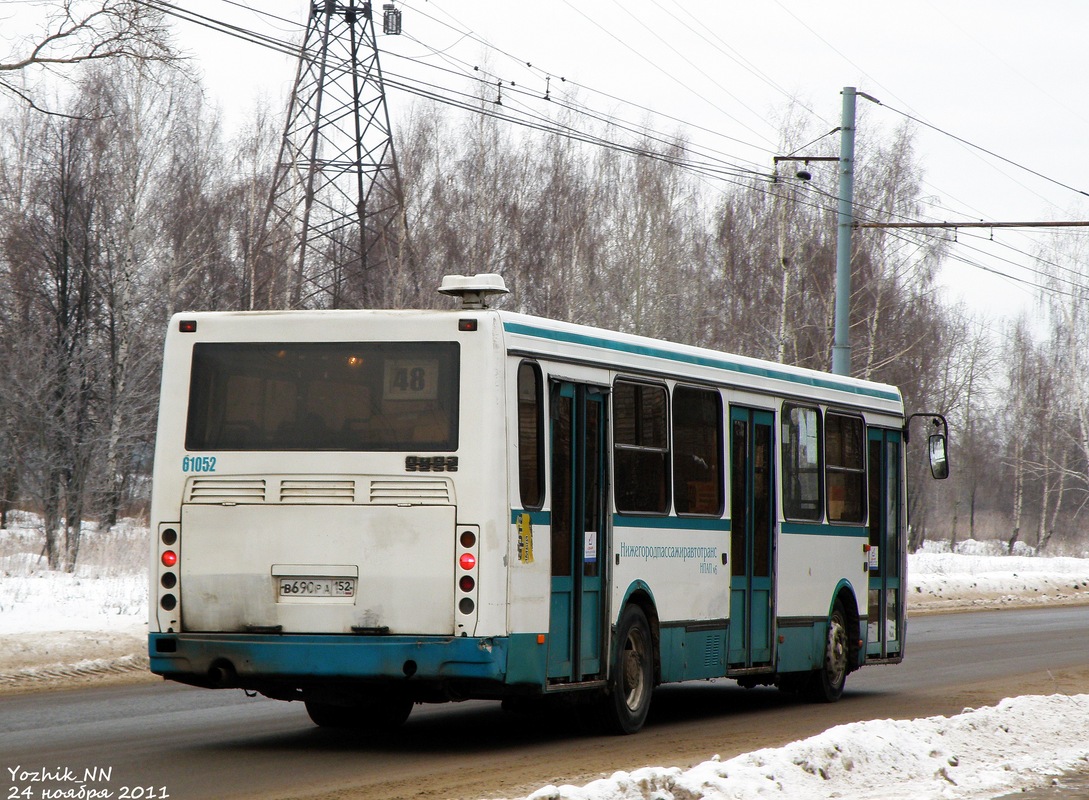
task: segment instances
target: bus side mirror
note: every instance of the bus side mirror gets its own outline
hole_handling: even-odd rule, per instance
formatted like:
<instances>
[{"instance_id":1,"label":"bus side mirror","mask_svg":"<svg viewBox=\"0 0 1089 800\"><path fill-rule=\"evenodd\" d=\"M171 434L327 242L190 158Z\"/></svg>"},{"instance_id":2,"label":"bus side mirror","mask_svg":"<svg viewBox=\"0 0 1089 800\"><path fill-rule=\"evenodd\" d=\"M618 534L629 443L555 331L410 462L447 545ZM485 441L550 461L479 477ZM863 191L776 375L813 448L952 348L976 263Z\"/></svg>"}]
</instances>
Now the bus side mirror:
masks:
<instances>
[{"instance_id":1,"label":"bus side mirror","mask_svg":"<svg viewBox=\"0 0 1089 800\"><path fill-rule=\"evenodd\" d=\"M948 426L945 418L942 414L921 412L908 415L904 423L903 431L904 443L910 441L910 423L917 417L928 418L935 432L930 435L928 441L928 454L931 473L934 479L942 480L949 476L948 450Z\"/></svg>"},{"instance_id":2,"label":"bus side mirror","mask_svg":"<svg viewBox=\"0 0 1089 800\"><path fill-rule=\"evenodd\" d=\"M949 467L947 455L947 448L946 437L942 434L932 434L929 438L929 456L930 468L933 478L938 479L944 479L948 477L949 473Z\"/></svg>"}]
</instances>

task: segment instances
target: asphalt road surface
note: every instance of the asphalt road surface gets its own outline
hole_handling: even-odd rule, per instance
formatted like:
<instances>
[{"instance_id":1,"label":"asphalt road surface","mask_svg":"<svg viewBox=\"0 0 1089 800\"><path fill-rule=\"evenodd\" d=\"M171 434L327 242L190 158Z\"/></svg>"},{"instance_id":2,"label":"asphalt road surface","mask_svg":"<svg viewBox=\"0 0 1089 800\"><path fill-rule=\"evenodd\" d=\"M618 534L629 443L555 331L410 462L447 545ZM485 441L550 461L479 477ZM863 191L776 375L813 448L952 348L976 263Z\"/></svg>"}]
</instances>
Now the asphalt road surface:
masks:
<instances>
[{"instance_id":1,"label":"asphalt road surface","mask_svg":"<svg viewBox=\"0 0 1089 800\"><path fill-rule=\"evenodd\" d=\"M477 702L416 707L403 729L376 742L312 726L302 705L248 697L238 690L208 691L160 682L0 696L0 800L50 797L199 800L214 798L377 798L384 800L519 797L549 783L580 785L618 770L650 765L687 767L719 754L722 758L807 737L840 723L877 718L904 718L955 713L1015 695L1089 692L1089 608L1066 607L914 617L909 621L909 655L902 665L870 667L850 675L843 700L833 705L806 705L771 688L746 690L727 680L666 686L656 692L647 725L637 736L617 737L588 732L573 711L530 717L504 713L496 703Z\"/></svg>"}]
</instances>

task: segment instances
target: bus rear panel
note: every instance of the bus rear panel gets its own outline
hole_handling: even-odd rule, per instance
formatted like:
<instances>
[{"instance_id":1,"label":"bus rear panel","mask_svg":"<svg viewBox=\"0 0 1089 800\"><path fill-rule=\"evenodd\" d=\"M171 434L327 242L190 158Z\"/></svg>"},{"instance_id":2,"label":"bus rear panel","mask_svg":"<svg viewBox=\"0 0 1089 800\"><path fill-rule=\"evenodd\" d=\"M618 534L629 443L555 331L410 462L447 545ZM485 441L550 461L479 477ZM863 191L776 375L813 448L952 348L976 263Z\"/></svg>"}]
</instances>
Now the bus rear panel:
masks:
<instances>
[{"instance_id":1,"label":"bus rear panel","mask_svg":"<svg viewBox=\"0 0 1089 800\"><path fill-rule=\"evenodd\" d=\"M267 312L259 314L192 314L174 319L167 341L153 508L156 529L151 642L152 669L168 678L204 686L243 686L275 696L299 697L335 681L408 683L419 697L455 693L460 682L496 696L507 680L505 651L505 585L495 563L481 564L481 539L501 550L506 496L481 490L502 481L505 435L499 360L488 330L458 333L458 318L445 314ZM479 582L490 584L486 611L481 614Z\"/></svg>"}]
</instances>

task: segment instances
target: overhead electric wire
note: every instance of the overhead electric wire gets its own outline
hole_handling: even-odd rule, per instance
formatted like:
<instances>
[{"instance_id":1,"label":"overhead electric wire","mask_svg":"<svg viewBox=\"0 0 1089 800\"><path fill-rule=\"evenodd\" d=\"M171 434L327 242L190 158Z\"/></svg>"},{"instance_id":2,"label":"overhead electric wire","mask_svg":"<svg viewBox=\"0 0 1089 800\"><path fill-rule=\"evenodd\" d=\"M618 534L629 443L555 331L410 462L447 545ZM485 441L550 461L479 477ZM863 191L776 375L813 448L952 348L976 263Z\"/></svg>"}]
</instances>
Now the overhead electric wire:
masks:
<instances>
[{"instance_id":1,"label":"overhead electric wire","mask_svg":"<svg viewBox=\"0 0 1089 800\"><path fill-rule=\"evenodd\" d=\"M572 140L655 160L662 161L706 175L719 178L736 177L736 173L724 170L707 168L657 152L603 139L594 135L582 133L570 128L566 129L501 112L495 109L480 105L478 97L465 93L466 100L457 100L443 94L415 85L397 80L398 76L385 73L385 81L388 85L414 95L434 100L468 111L515 124L530 129L548 133Z\"/></svg>"},{"instance_id":2,"label":"overhead electric wire","mask_svg":"<svg viewBox=\"0 0 1089 800\"><path fill-rule=\"evenodd\" d=\"M1008 60L1001 51L993 49L984 41L978 38L972 29L962 24L949 12L953 5L946 3L938 5L933 2L926 0L926 4L936 13L944 16L947 22L955 27L965 39L969 39L978 47L1031 87L1034 93L1047 98L1050 104L1060 106L1073 116L1078 118L1084 123L1089 123L1089 119L1078 108L1068 104L1063 94L1053 94L1047 84L1041 84L1035 81L1015 63Z\"/></svg>"},{"instance_id":3,"label":"overhead electric wire","mask_svg":"<svg viewBox=\"0 0 1089 800\"><path fill-rule=\"evenodd\" d=\"M1051 200L1003 170L997 168L995 164L982 158L979 154L985 154L1061 187L1086 196L1086 192L1061 182L976 144L962 137L956 136L923 119L921 114L904 112L882 101L874 100L877 105L887 108L924 127L951 138L987 165L1040 199L1050 206L1058 208ZM857 69L876 85L895 98L895 93L890 92L856 63L808 24L787 8L780 1L776 0L776 4L833 52ZM978 216L990 216L984 214Z\"/></svg>"},{"instance_id":4,"label":"overhead electric wire","mask_svg":"<svg viewBox=\"0 0 1089 800\"><path fill-rule=\"evenodd\" d=\"M1051 180L1059 185L1077 192L1084 194L1086 193L1068 186L1045 176L1035 171L1029 169L1020 164L1009 159L1006 159L988 150L959 137L952 137L955 139L965 145L971 147L973 147L983 152L1006 161L1012 165L1022 169L1025 169L1046 180ZM832 45L809 26L801 20L795 15L779 3L780 7L785 11L792 16L801 24L828 46L850 63L855 64L851 60ZM947 135L951 135L936 126L926 122L916 115L901 111L895 107L889 106L883 103L879 104L889 108L897 113L899 113L910 119L918 124L928 127ZM486 45L492 46L484 40L477 38L477 40ZM505 54L512 58L509 54ZM595 21L591 20L589 21L593 22ZM688 30L691 30L690 26ZM498 52L504 52L503 50ZM857 67L859 65L853 65Z\"/></svg>"},{"instance_id":5,"label":"overhead electric wire","mask_svg":"<svg viewBox=\"0 0 1089 800\"><path fill-rule=\"evenodd\" d=\"M650 59L618 37L610 30L591 18L581 9L571 4L569 0L561 0L564 4L583 17L655 69L670 78L676 80L658 64ZM686 83L677 81L685 90L694 94L720 113L759 136L762 136L745 123L724 109L698 94ZM774 147L775 143L765 137L761 137Z\"/></svg>"},{"instance_id":6,"label":"overhead electric wire","mask_svg":"<svg viewBox=\"0 0 1089 800\"><path fill-rule=\"evenodd\" d=\"M595 134L588 134L529 110L521 112L522 116L486 110L482 105L480 97L433 84L412 77L387 73L387 83L408 93L475 113L479 113L510 123L591 145L663 161L698 175L771 194L771 187L761 188L760 183L771 180L771 175L742 168L728 162L715 163L675 157L631 145L608 140ZM205 27L289 56L300 57L301 48L277 38L191 11L163 0L136 0L185 21ZM950 136L959 142L1079 194L1089 194L1057 181L952 134L915 116L885 104L881 105L935 131ZM1031 285L1038 291L1048 291L1070 296L1067 292L1054 285L1045 287L947 251L946 256L972 267L1026 285ZM631 132L646 136L647 129L636 130L610 116L584 109L577 103L564 106L573 113L581 114ZM1034 274L1057 280L1056 276L965 246ZM222 1L294 26L291 21L231 0ZM536 95L510 86L506 91L540 99ZM611 96L572 81L567 83L603 96ZM813 206L829 214L832 210L831 205L809 202ZM470 32L461 31L463 37L471 36L489 47L494 47ZM866 209L860 206L855 211L884 214L882 209ZM1040 261L1039 257L1031 255L1003 243L1013 251ZM656 141L672 145L676 140L661 138ZM826 193L817 191L828 200L837 199ZM1073 281L1057 278L1063 283L1074 285ZM436 68L433 64L417 61L421 65ZM1062 269L1059 265L1044 261L1052 266ZM619 102L629 103L619 98L612 98ZM751 143L734 140L751 147ZM714 158L702 153L703 158Z\"/></svg>"},{"instance_id":7,"label":"overhead electric wire","mask_svg":"<svg viewBox=\"0 0 1089 800\"><path fill-rule=\"evenodd\" d=\"M676 142L675 137L668 137L644 126L622 120L611 115L595 111L579 103L569 100L560 100L563 95L561 88L557 86L553 102L577 113L640 136L671 146ZM707 150L701 155L711 161L720 160L727 164L733 162L738 174L751 174L755 176L766 176L763 165L699 145L687 140L684 145L689 152ZM668 119L693 130L699 130L749 147L763 149L758 145L728 136L717 131L691 124L685 120L656 112L652 109L612 95L598 91L588 86L571 81L572 85L643 111ZM428 18L460 34L462 38L470 36L483 45L498 52L520 64L521 60L494 45L470 31L463 31L439 20L430 15L423 13ZM223 0L224 3L303 29L302 25L260 9L256 9L235 0ZM387 55L413 60L412 57L392 51L386 51ZM209 27L214 27L214 20L206 17L201 20L196 20ZM539 76L549 74L534 68L529 63L525 66ZM438 68L420 59L414 59L415 63L432 68ZM504 88L508 93L515 91L514 87L504 84ZM738 166L737 161L748 162L752 167ZM411 36L405 36L410 40L415 41L425 47L423 43ZM224 30L229 33L244 38L239 32ZM444 55L433 49L429 49L433 54ZM416 80L403 75L406 80ZM468 66L468 62L461 61L462 64ZM497 80L500 76L493 75ZM533 96L527 91L527 96ZM150 0L156 2L161 0ZM255 37L260 35L255 33Z\"/></svg>"},{"instance_id":8,"label":"overhead electric wire","mask_svg":"<svg viewBox=\"0 0 1089 800\"><path fill-rule=\"evenodd\" d=\"M687 159L665 158L659 153L611 141L594 134L588 134L571 129L561 130L552 122L546 123L539 114L536 121L525 122L514 114L488 114L514 124L521 124L536 130L555 133L590 144L595 144L637 155L646 155L687 167L712 177L727 175L742 176L762 176L762 172L725 161L717 163L714 155L702 154L709 160L703 164ZM299 57L300 48L278 39L187 10L164 0L141 0L147 5L155 7L173 16L291 56ZM480 111L476 104L478 98L415 78L386 71L386 82L409 93L471 111ZM627 127L627 131L670 145L675 142L647 129ZM474 98L471 106L464 101L448 98L448 92ZM597 118L621 128L628 125L606 116ZM596 112L588 112L575 105L567 105L572 111L592 116ZM523 92L517 87L505 87L508 92Z\"/></svg>"},{"instance_id":9,"label":"overhead electric wire","mask_svg":"<svg viewBox=\"0 0 1089 800\"><path fill-rule=\"evenodd\" d=\"M818 156L812 156L808 157L798 155L799 151L811 147L829 136L840 131L840 127L837 127L807 143L797 147L792 151L782 156L776 156L776 160L785 160L790 159L800 161L814 160Z\"/></svg>"},{"instance_id":10,"label":"overhead electric wire","mask_svg":"<svg viewBox=\"0 0 1089 800\"><path fill-rule=\"evenodd\" d=\"M253 14L282 22L294 29L305 29L305 26L295 20L290 19L277 15L265 10L255 8L239 0L220 0L226 4L237 7L253 13Z\"/></svg>"},{"instance_id":11,"label":"overhead electric wire","mask_svg":"<svg viewBox=\"0 0 1089 800\"><path fill-rule=\"evenodd\" d=\"M942 255L974 268L1026 285L1032 286L1038 291L1048 292L1066 296L1073 296L1072 292L1053 285L1041 284L1037 281L1024 278L968 258L951 248L958 247L976 252L987 257L1024 271L1038 277L1055 280L1062 285L1073 287L1078 285L1077 281L1073 278L1053 274L986 251L958 239L949 239L939 235L918 233L903 229L884 229L882 235L905 241L916 241L909 237L916 236L932 239L936 237L952 246ZM996 240L995 244L1011 250L1035 263L1044 263L1057 269L1061 272L1075 273L1070 269ZM808 183L804 183L813 192L831 201L836 197ZM831 211L831 206L818 203L810 203L811 207ZM867 211L864 207L856 206L855 211ZM961 234L961 238L972 238L972 234ZM856 218L863 215L856 213ZM982 238L975 234L975 238Z\"/></svg>"},{"instance_id":12,"label":"overhead electric wire","mask_svg":"<svg viewBox=\"0 0 1089 800\"><path fill-rule=\"evenodd\" d=\"M1084 281L1089 276L1071 267L1062 265L1051 259L1037 253L1031 253L997 239L985 238L979 234L975 234L965 231L958 231L957 236L975 239L991 243L998 247L1010 250L1014 253L1029 259L1036 263L1050 267L1061 273L1068 273L1071 277L1065 278L1061 275L1055 275L1026 267L1026 270L1043 275L1048 275L1071 285L1077 285L1079 280Z\"/></svg>"},{"instance_id":13,"label":"overhead electric wire","mask_svg":"<svg viewBox=\"0 0 1089 800\"><path fill-rule=\"evenodd\" d=\"M663 38L659 38L662 44L709 82L763 123L769 128L773 128L764 117L752 108L743 100L720 83L718 79L710 75L700 66L695 63L684 53L672 44ZM633 14L627 6L615 0L611 0L612 4L626 14L645 30L653 35L657 35L640 17ZM688 90L692 91L687 82L682 81L659 67L659 70ZM711 106L721 113L725 113L722 109L708 100L705 96L697 95ZM626 43L618 39L623 44L630 50L639 54L636 50ZM762 135L749 126L745 125L753 134ZM764 137L769 144L775 144L770 138ZM571 6L570 0L563 0L567 5ZM736 121L740 124L746 124L731 116ZM598 27L604 29L601 25L595 22Z\"/></svg>"},{"instance_id":14,"label":"overhead electric wire","mask_svg":"<svg viewBox=\"0 0 1089 800\"><path fill-rule=\"evenodd\" d=\"M956 255L956 253L949 253L950 257L981 270L1031 287L1037 291L1067 297L1074 297L1075 293L1056 286L1042 285L1034 280L1015 276L1001 270L983 265L976 261L972 261ZM996 258L1000 261L1037 274L1046 275L1040 272L1008 260L996 257L971 246L963 246L967 249L986 255L990 258ZM1072 288L1077 285L1071 282L1067 282Z\"/></svg>"},{"instance_id":15,"label":"overhead electric wire","mask_svg":"<svg viewBox=\"0 0 1089 800\"><path fill-rule=\"evenodd\" d=\"M466 92L451 90L391 72L384 72L385 82L392 87L401 89L407 93L427 98L465 110L502 120L514 124L581 142L673 164L707 176L723 179L748 177L767 179L766 175L725 162L701 162L607 139L596 134L583 132L568 126L561 126L550 118L541 116L529 117L523 112L522 117L506 112L507 106L492 103L490 107L479 96ZM668 140L658 140L668 144Z\"/></svg>"},{"instance_id":16,"label":"overhead electric wire","mask_svg":"<svg viewBox=\"0 0 1089 800\"><path fill-rule=\"evenodd\" d=\"M162 12L170 16L205 27L211 30L226 34L250 43L258 45L285 55L297 57L301 51L299 47L267 35L263 34L195 12L162 0L134 0L139 4Z\"/></svg>"},{"instance_id":17,"label":"overhead electric wire","mask_svg":"<svg viewBox=\"0 0 1089 800\"><path fill-rule=\"evenodd\" d=\"M915 122L952 139L964 145L979 151L1052 184L1089 198L1089 192L1076 188L1044 174L1036 170L997 153L923 120L909 113L883 103L878 104Z\"/></svg>"},{"instance_id":18,"label":"overhead electric wire","mask_svg":"<svg viewBox=\"0 0 1089 800\"><path fill-rule=\"evenodd\" d=\"M558 92L547 99L549 103L595 121L668 146L673 146L677 140L666 135L610 115L601 113L577 103L572 103ZM445 71L478 83L481 89L496 90L498 84L507 98L512 94L534 101L543 99L539 92L530 90L519 84L514 85L480 67L472 67L466 62L460 62L464 67L461 71L435 66L395 52L386 53L398 58L405 58L433 69ZM746 166L730 160L731 156L686 141L686 149L699 155L710 163L717 163L740 174L767 177L766 169L755 162L748 162L752 166ZM526 106L526 114L538 119L548 119L545 115ZM564 123L553 120L553 124L571 128ZM460 61L443 55L444 60ZM491 80L485 80L475 73L486 76Z\"/></svg>"},{"instance_id":19,"label":"overhead electric wire","mask_svg":"<svg viewBox=\"0 0 1089 800\"><path fill-rule=\"evenodd\" d=\"M496 52L509 59L518 66L531 72L539 78L549 76L558 77L565 86L572 86L603 98L661 118L710 135L772 155L777 151L723 133L662 112L639 103L598 89L554 72L550 72L517 57L484 39L473 31L463 29L442 21L418 7L412 6L410 0L401 0L402 5L413 10L413 14L419 14L459 34L466 34L479 44ZM443 13L449 15L440 8Z\"/></svg>"},{"instance_id":20,"label":"overhead electric wire","mask_svg":"<svg viewBox=\"0 0 1089 800\"><path fill-rule=\"evenodd\" d=\"M1072 292L1056 286L1045 286L1032 279L1019 276L968 257L961 252L962 249L976 252L986 257L1035 274L1046 274L1014 261L990 254L980 249L956 240L938 236L937 238L951 246L942 253L942 259L948 259L1033 289L1036 293L1045 292L1068 297L1074 296ZM903 229L882 231L884 235L907 241L914 241L911 236L926 236L934 239L934 234L917 234ZM1077 286L1073 281L1065 281L1066 285Z\"/></svg>"},{"instance_id":21,"label":"overhead electric wire","mask_svg":"<svg viewBox=\"0 0 1089 800\"><path fill-rule=\"evenodd\" d=\"M677 80L657 64L619 38L614 33L598 23L580 9L563 0L574 11L586 19L620 44L648 63L651 67L677 82L687 91L693 91L688 85ZM486 47L509 58L514 63L522 65L529 69L534 69L531 62L521 59L498 47L475 33L470 32L474 40ZM744 127L774 146L768 139L734 116L728 111L720 107L701 96L697 95L702 101L706 102L720 113ZM407 8L453 30L464 33L463 29L445 23L410 3L403 3ZM577 82L568 80L572 84L595 92L652 113L659 114L655 111L623 99L610 96L605 93L598 92L591 87L585 86ZM750 143L742 142L748 146L755 146ZM445 10L439 8L442 13L446 14Z\"/></svg>"},{"instance_id":22,"label":"overhead electric wire","mask_svg":"<svg viewBox=\"0 0 1089 800\"><path fill-rule=\"evenodd\" d=\"M814 110L801 101L772 79L719 36L702 20L698 18L676 0L668 0L672 6L689 18L695 24L705 29L719 44L704 36L691 26L676 17L673 18L687 29L771 88L790 100L822 122L827 124L827 120Z\"/></svg>"},{"instance_id":23,"label":"overhead electric wire","mask_svg":"<svg viewBox=\"0 0 1089 800\"><path fill-rule=\"evenodd\" d=\"M1003 236L999 238L992 236L986 239L998 247L1008 249L1026 258L1049 266L1059 271L1076 273L1076 271L1053 260L1044 258L1037 252L1029 252L1020 247L1016 247L1007 240L1011 236L1028 244L1040 241L1038 236L1030 235L1019 229L1003 229ZM970 211L965 211L959 208L946 206L941 203L929 202L929 208L945 209L950 212L948 216L937 218L942 219L981 219L979 211L967 205ZM1066 241L1083 239L1089 236L1089 229L1073 228L1063 228L1061 237ZM985 236L973 232L969 229L955 229L954 243L958 242L960 238L967 237L982 240Z\"/></svg>"},{"instance_id":24,"label":"overhead electric wire","mask_svg":"<svg viewBox=\"0 0 1089 800\"><path fill-rule=\"evenodd\" d=\"M992 254L987 254L991 258L1014 267L1035 276L1049 278L1057 280L1061 283L1072 286L1076 285L1075 279L1069 278L1062 278L1040 269L1013 260L1008 258ZM973 237L959 236L954 243L967 250L982 254L986 254L982 248L963 240ZM1028 254L1011 247L1014 252L1039 261ZM1064 271L1072 271L1068 269Z\"/></svg>"}]
</instances>

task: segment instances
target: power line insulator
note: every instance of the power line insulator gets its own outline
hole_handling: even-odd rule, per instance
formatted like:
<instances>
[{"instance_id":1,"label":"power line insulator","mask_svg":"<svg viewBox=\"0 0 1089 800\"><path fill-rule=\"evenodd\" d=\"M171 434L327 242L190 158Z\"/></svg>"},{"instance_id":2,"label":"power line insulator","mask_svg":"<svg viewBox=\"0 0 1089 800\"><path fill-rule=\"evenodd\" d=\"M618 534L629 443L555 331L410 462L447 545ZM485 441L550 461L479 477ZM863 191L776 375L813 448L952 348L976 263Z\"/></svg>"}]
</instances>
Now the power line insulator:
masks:
<instances>
[{"instance_id":1,"label":"power line insulator","mask_svg":"<svg viewBox=\"0 0 1089 800\"><path fill-rule=\"evenodd\" d=\"M383 21L383 33L391 35L397 35L401 34L401 22L402 12L391 3L383 5L384 16Z\"/></svg>"}]
</instances>

